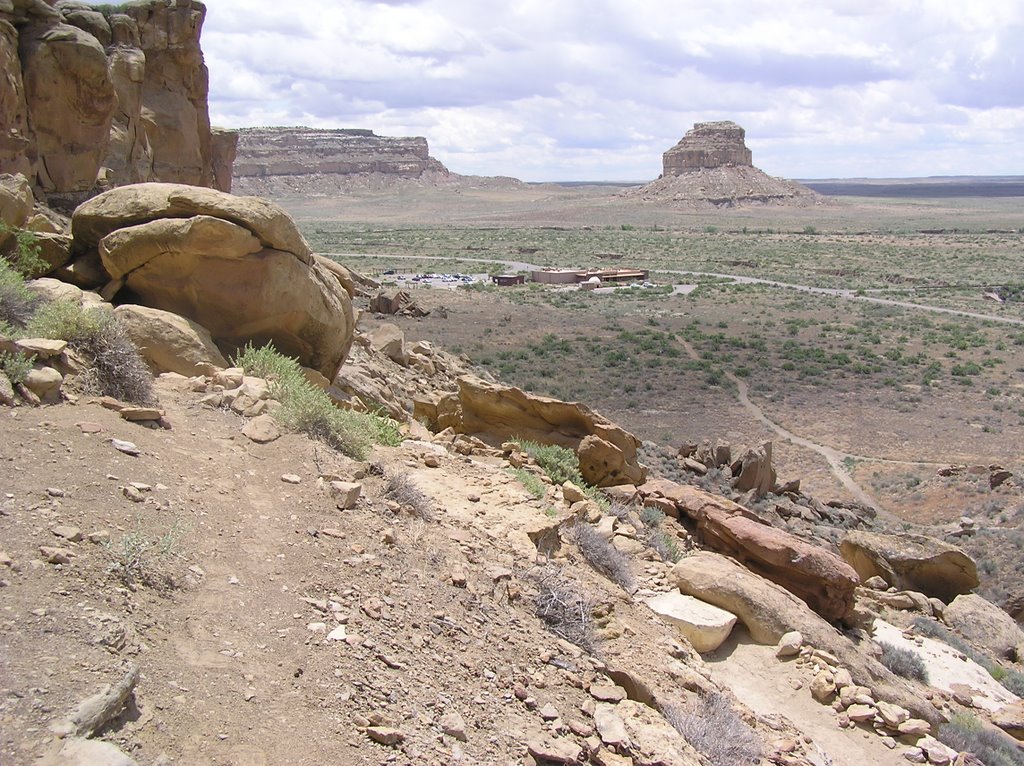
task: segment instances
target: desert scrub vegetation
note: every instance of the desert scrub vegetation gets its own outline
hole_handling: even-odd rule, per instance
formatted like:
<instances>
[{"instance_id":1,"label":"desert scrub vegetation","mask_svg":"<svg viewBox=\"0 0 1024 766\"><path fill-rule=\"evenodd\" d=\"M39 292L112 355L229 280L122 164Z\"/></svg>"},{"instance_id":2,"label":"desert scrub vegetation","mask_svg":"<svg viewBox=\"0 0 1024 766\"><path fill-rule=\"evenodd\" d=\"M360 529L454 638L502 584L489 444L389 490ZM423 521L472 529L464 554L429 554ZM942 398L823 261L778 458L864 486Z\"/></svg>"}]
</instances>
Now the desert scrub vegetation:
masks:
<instances>
[{"instance_id":1,"label":"desert scrub vegetation","mask_svg":"<svg viewBox=\"0 0 1024 766\"><path fill-rule=\"evenodd\" d=\"M539 476L523 468L509 468L505 470L520 482L529 494L536 499L544 498L546 492L546 486Z\"/></svg>"},{"instance_id":2,"label":"desert scrub vegetation","mask_svg":"<svg viewBox=\"0 0 1024 766\"><path fill-rule=\"evenodd\" d=\"M666 719L683 737L687 742L714 766L739 766L743 764L754 764L759 762L764 748L763 743L758 735L739 715L725 696L716 692L709 692L698 697L696 701L684 707L669 705L663 711Z\"/></svg>"},{"instance_id":3,"label":"desert scrub vegetation","mask_svg":"<svg viewBox=\"0 0 1024 766\"><path fill-rule=\"evenodd\" d=\"M407 474L395 471L386 471L383 490L384 496L398 504L412 516L427 521L433 517L433 505L431 499L409 478Z\"/></svg>"},{"instance_id":4,"label":"desert scrub vegetation","mask_svg":"<svg viewBox=\"0 0 1024 766\"><path fill-rule=\"evenodd\" d=\"M591 653L595 648L595 635L592 615L593 603L584 594L578 585L565 574L562 567L549 563L533 569L528 576L536 590L534 598L534 612L552 633Z\"/></svg>"},{"instance_id":5,"label":"desert scrub vegetation","mask_svg":"<svg viewBox=\"0 0 1024 766\"><path fill-rule=\"evenodd\" d=\"M326 393L308 381L297 361L280 353L270 343L257 349L249 342L231 362L242 369L248 374L266 379L270 384L272 396L282 405L274 416L282 426L290 430L304 433L355 459L364 459L374 444L396 446L402 442L398 424L388 418L375 414L357 412L336 407Z\"/></svg>"},{"instance_id":6,"label":"desert scrub vegetation","mask_svg":"<svg viewBox=\"0 0 1024 766\"><path fill-rule=\"evenodd\" d=\"M636 580L630 568L630 557L618 550L591 525L581 520L576 522L572 528L572 537L584 558L593 568L617 584L627 592L632 593L636 588Z\"/></svg>"},{"instance_id":7,"label":"desert scrub vegetation","mask_svg":"<svg viewBox=\"0 0 1024 766\"><path fill-rule=\"evenodd\" d=\"M79 387L88 392L111 396L124 401L139 404L152 404L155 400L152 388L152 375L146 363L113 314L101 308L85 308L68 301L55 301L42 304L27 325L25 335L65 340L71 348L85 359L89 367L79 378Z\"/></svg>"},{"instance_id":8,"label":"desert scrub vegetation","mask_svg":"<svg viewBox=\"0 0 1024 766\"><path fill-rule=\"evenodd\" d=\"M911 650L888 643L879 641L878 643L882 651L880 660L883 665L897 675L924 683L928 683L928 673L924 662L920 656Z\"/></svg>"},{"instance_id":9,"label":"desert scrub vegetation","mask_svg":"<svg viewBox=\"0 0 1024 766\"><path fill-rule=\"evenodd\" d=\"M161 531L148 530L144 526L140 517L136 519L134 528L122 534L116 541L106 540L103 545L108 562L107 572L117 578L125 587L134 590L141 585L167 591L175 586L171 563L173 559L181 557L180 542L187 530L185 525L179 520L174 521L169 527Z\"/></svg>"},{"instance_id":10,"label":"desert scrub vegetation","mask_svg":"<svg viewBox=\"0 0 1024 766\"><path fill-rule=\"evenodd\" d=\"M946 745L960 752L971 752L987 766L1024 766L1024 752L1005 736L986 728L972 715L965 713L953 714L950 720L939 727L936 737Z\"/></svg>"},{"instance_id":11,"label":"desert scrub vegetation","mask_svg":"<svg viewBox=\"0 0 1024 766\"><path fill-rule=\"evenodd\" d=\"M682 555L676 538L664 530L665 516L664 512L657 508L645 505L639 512L639 519L642 525L644 542L657 553L663 561L674 563L679 561Z\"/></svg>"},{"instance_id":12,"label":"desert scrub vegetation","mask_svg":"<svg viewBox=\"0 0 1024 766\"><path fill-rule=\"evenodd\" d=\"M519 440L515 443L534 460L555 485L561 485L568 481L580 488L585 494L603 510L608 509L608 501L600 490L588 484L580 474L578 457L573 450L558 445L544 444L528 440Z\"/></svg>"}]
</instances>

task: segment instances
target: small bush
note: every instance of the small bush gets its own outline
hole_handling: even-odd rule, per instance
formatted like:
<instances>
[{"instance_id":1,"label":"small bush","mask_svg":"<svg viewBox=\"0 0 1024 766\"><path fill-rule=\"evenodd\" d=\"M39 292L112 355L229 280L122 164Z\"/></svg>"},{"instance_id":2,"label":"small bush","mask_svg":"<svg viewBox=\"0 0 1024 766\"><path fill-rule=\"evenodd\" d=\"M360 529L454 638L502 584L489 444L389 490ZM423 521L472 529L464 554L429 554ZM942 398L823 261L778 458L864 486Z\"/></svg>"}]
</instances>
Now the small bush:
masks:
<instances>
[{"instance_id":1,"label":"small bush","mask_svg":"<svg viewBox=\"0 0 1024 766\"><path fill-rule=\"evenodd\" d=\"M617 549L588 523L578 521L573 527L574 539L583 556L592 567L628 592L632 592L636 587L636 581L630 569L628 556Z\"/></svg>"},{"instance_id":2,"label":"small bush","mask_svg":"<svg viewBox=\"0 0 1024 766\"><path fill-rule=\"evenodd\" d=\"M80 384L84 390L113 397L136 404L149 404L153 402L152 376L146 363L119 323L111 314L96 308L86 309L67 301L54 301L42 305L29 322L25 330L28 335L64 340L90 364L90 368L80 379Z\"/></svg>"},{"instance_id":3,"label":"small bush","mask_svg":"<svg viewBox=\"0 0 1024 766\"><path fill-rule=\"evenodd\" d=\"M23 382L32 368L32 361L27 357L19 353L0 352L0 372L3 372L12 384L16 385Z\"/></svg>"},{"instance_id":4,"label":"small bush","mask_svg":"<svg viewBox=\"0 0 1024 766\"><path fill-rule=\"evenodd\" d=\"M700 696L696 705L685 708L670 706L664 710L665 717L687 742L714 766L735 766L758 763L763 751L763 744L759 736L739 715L725 696L715 692Z\"/></svg>"},{"instance_id":5,"label":"small bush","mask_svg":"<svg viewBox=\"0 0 1024 766\"><path fill-rule=\"evenodd\" d=\"M658 553L662 560L673 563L678 562L682 555L675 537L668 533L662 528L666 515L658 508L651 506L644 506L640 512L639 517L644 529L644 540L647 545Z\"/></svg>"},{"instance_id":6,"label":"small bush","mask_svg":"<svg viewBox=\"0 0 1024 766\"><path fill-rule=\"evenodd\" d=\"M116 576L125 586L133 589L139 585L161 588L173 587L173 577L168 568L168 560L178 555L178 545L186 529L178 520L160 535L154 536L143 529L141 521L137 519L134 530L124 533L117 542L107 540L104 545L105 552L109 560L108 571Z\"/></svg>"},{"instance_id":7,"label":"small bush","mask_svg":"<svg viewBox=\"0 0 1024 766\"><path fill-rule=\"evenodd\" d=\"M13 334L14 328L24 327L31 318L41 301L40 297L28 290L23 277L7 260L0 258L0 326L0 333L7 334Z\"/></svg>"},{"instance_id":8,"label":"small bush","mask_svg":"<svg viewBox=\"0 0 1024 766\"><path fill-rule=\"evenodd\" d=\"M247 374L267 379L270 384L272 395L282 404L275 417L285 428L306 434L355 459L364 459L371 446L376 443L396 446L402 442L398 424L388 418L368 413L361 413L336 407L326 393L307 381L298 362L279 353L270 343L258 349L249 344L232 360L235 365L244 369Z\"/></svg>"},{"instance_id":9,"label":"small bush","mask_svg":"<svg viewBox=\"0 0 1024 766\"><path fill-rule=\"evenodd\" d=\"M518 441L520 448L532 457L554 483L560 485L567 481L582 487L586 485L580 473L577 455L570 449L556 445L548 445L526 440Z\"/></svg>"},{"instance_id":10,"label":"small bush","mask_svg":"<svg viewBox=\"0 0 1024 766\"><path fill-rule=\"evenodd\" d=\"M960 752L971 752L987 766L1024 766L1024 753L1015 745L1007 740L997 732L985 729L975 717L969 714L954 714L949 722L942 724L938 729L937 738L946 745Z\"/></svg>"},{"instance_id":11,"label":"small bush","mask_svg":"<svg viewBox=\"0 0 1024 766\"><path fill-rule=\"evenodd\" d=\"M593 605L581 592L574 582L565 576L560 567L550 564L534 571L531 575L531 579L538 590L534 599L535 613L553 633L588 651L594 651L594 635L591 611Z\"/></svg>"},{"instance_id":12,"label":"small bush","mask_svg":"<svg viewBox=\"0 0 1024 766\"><path fill-rule=\"evenodd\" d=\"M906 678L916 680L926 684L928 680L927 669L921 657L911 650L880 641L878 643L882 650L882 654L880 660L883 665L896 674Z\"/></svg>"},{"instance_id":13,"label":"small bush","mask_svg":"<svg viewBox=\"0 0 1024 766\"><path fill-rule=\"evenodd\" d=\"M418 488L405 473L387 472L385 480L384 495L405 508L409 509L413 516L426 520L430 519L432 515L432 503L430 498Z\"/></svg>"},{"instance_id":14,"label":"small bush","mask_svg":"<svg viewBox=\"0 0 1024 766\"><path fill-rule=\"evenodd\" d=\"M4 235L13 235L14 241L13 245L4 256L4 260L20 275L25 278L30 278L42 275L50 268L46 261L40 256L40 248L34 233L26 230L10 227L4 222L0 220L0 238Z\"/></svg>"}]
</instances>

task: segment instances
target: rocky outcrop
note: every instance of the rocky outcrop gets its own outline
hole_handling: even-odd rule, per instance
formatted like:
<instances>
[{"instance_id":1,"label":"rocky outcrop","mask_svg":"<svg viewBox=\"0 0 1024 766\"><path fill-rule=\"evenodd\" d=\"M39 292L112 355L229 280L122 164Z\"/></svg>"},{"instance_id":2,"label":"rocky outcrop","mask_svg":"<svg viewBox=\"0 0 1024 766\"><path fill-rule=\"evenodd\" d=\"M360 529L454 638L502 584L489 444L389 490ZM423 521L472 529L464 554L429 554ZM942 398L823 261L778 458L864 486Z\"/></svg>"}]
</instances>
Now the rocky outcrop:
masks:
<instances>
[{"instance_id":1,"label":"rocky outcrop","mask_svg":"<svg viewBox=\"0 0 1024 766\"><path fill-rule=\"evenodd\" d=\"M1024 661L1024 632L1014 619L1002 609L976 594L960 594L943 611L942 618L945 623L954 628L973 644L1000 658L1019 662Z\"/></svg>"},{"instance_id":2,"label":"rocky outcrop","mask_svg":"<svg viewBox=\"0 0 1024 766\"><path fill-rule=\"evenodd\" d=\"M656 180L646 185L625 191L623 196L662 201L673 201L699 206L727 207L764 204L805 206L825 203L825 199L806 187L795 182L769 176L752 165L752 152L745 146L745 130L731 121L697 123L673 148L663 154L663 174Z\"/></svg>"},{"instance_id":3,"label":"rocky outcrop","mask_svg":"<svg viewBox=\"0 0 1024 766\"><path fill-rule=\"evenodd\" d=\"M663 172L664 176L681 175L692 170L707 169L725 166L752 166L752 152L745 144L745 130L732 121L697 122L675 146L663 154Z\"/></svg>"},{"instance_id":4,"label":"rocky outcrop","mask_svg":"<svg viewBox=\"0 0 1024 766\"><path fill-rule=\"evenodd\" d=\"M698 529L702 533L705 544L717 551L734 557L752 571L780 585L801 599L816 612L828 620L841 620L853 610L855 589L859 582L858 574L844 561L826 549L801 540L783 530L754 521L741 515L731 515L716 509L705 509L698 517Z\"/></svg>"},{"instance_id":5,"label":"rocky outcrop","mask_svg":"<svg viewBox=\"0 0 1024 766\"><path fill-rule=\"evenodd\" d=\"M237 156L234 163L234 178L238 189L245 192L272 193L286 190L290 184L305 183L314 178L322 185L324 176L342 181L346 178L374 174L406 179L418 179L426 174L449 175L444 165L430 156L427 140L421 137L394 137L378 136L370 130L356 129L317 129L302 127L243 128L238 135Z\"/></svg>"},{"instance_id":6,"label":"rocky outcrop","mask_svg":"<svg viewBox=\"0 0 1024 766\"><path fill-rule=\"evenodd\" d=\"M144 306L126 304L117 307L114 311L115 316L124 328L129 338L135 345L154 372L174 372L185 376L210 375L229 366L205 328L178 315Z\"/></svg>"},{"instance_id":7,"label":"rocky outcrop","mask_svg":"<svg viewBox=\"0 0 1024 766\"><path fill-rule=\"evenodd\" d=\"M959 548L939 540L918 534L906 534L894 536L855 530L844 538L840 547L841 555L857 572L863 581L877 575L890 585L900 590L918 591L948 602L960 594L967 593L980 585L975 562Z\"/></svg>"},{"instance_id":8,"label":"rocky outcrop","mask_svg":"<svg viewBox=\"0 0 1024 766\"><path fill-rule=\"evenodd\" d=\"M0 3L0 126L0 173L23 173L53 204L71 207L99 188L144 181L167 181L209 186L230 181L230 138L213 145L208 113L208 76L199 41L206 8L199 0L145 0L118 6L95 6L69 0L48 4L39 0Z\"/></svg>"},{"instance_id":9,"label":"rocky outcrop","mask_svg":"<svg viewBox=\"0 0 1024 766\"><path fill-rule=\"evenodd\" d=\"M77 262L99 259L101 269L131 301L185 317L208 331L222 353L229 355L248 342L258 346L271 340L277 349L332 380L351 347L355 320L350 297L336 278L311 256L309 248L287 213L267 200L239 197L208 189L172 184L140 184L113 189L82 204L71 219Z\"/></svg>"},{"instance_id":10,"label":"rocky outcrop","mask_svg":"<svg viewBox=\"0 0 1024 766\"><path fill-rule=\"evenodd\" d=\"M471 435L496 446L510 439L521 438L548 444L555 444L579 451L581 473L588 483L601 487L622 484L643 484L646 477L646 468L638 462L637 453L640 443L635 436L578 403L571 403L527 393L517 388L484 381L472 376L462 376L458 382L458 392L443 396L436 402L433 426L439 429L450 428L457 433Z\"/></svg>"}]
</instances>

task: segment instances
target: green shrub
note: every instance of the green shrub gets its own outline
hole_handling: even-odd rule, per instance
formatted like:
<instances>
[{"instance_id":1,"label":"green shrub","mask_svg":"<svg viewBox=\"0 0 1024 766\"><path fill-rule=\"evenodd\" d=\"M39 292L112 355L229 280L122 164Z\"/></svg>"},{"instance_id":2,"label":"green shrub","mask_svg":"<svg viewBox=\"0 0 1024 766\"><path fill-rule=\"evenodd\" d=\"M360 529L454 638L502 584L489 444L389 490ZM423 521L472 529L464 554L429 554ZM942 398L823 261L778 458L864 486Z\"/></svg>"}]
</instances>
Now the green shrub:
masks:
<instances>
[{"instance_id":1,"label":"green shrub","mask_svg":"<svg viewBox=\"0 0 1024 766\"><path fill-rule=\"evenodd\" d=\"M1024 753L1015 745L997 732L987 729L971 714L953 714L949 722L942 724L938 729L937 738L946 745L960 752L971 752L987 766L1024 766Z\"/></svg>"},{"instance_id":2,"label":"green shrub","mask_svg":"<svg viewBox=\"0 0 1024 766\"><path fill-rule=\"evenodd\" d=\"M5 235L13 235L14 241L8 252L4 254L4 260L20 275L24 278L29 278L42 275L50 268L46 261L41 258L39 245L33 232L11 227L0 220L0 239Z\"/></svg>"},{"instance_id":3,"label":"green shrub","mask_svg":"<svg viewBox=\"0 0 1024 766\"><path fill-rule=\"evenodd\" d=\"M545 496L546 491L546 487L543 481L535 474L521 468L511 468L507 471L516 478L533 497L539 499Z\"/></svg>"},{"instance_id":4,"label":"green shrub","mask_svg":"<svg viewBox=\"0 0 1024 766\"><path fill-rule=\"evenodd\" d=\"M0 369L14 386L23 382L32 368L32 361L27 357L19 353L0 352Z\"/></svg>"},{"instance_id":5,"label":"green shrub","mask_svg":"<svg viewBox=\"0 0 1024 766\"><path fill-rule=\"evenodd\" d=\"M15 328L23 327L30 319L41 301L40 297L27 289L23 275L7 260L0 258L0 334L14 335Z\"/></svg>"},{"instance_id":6,"label":"green shrub","mask_svg":"<svg viewBox=\"0 0 1024 766\"><path fill-rule=\"evenodd\" d=\"M894 673L903 677L927 683L928 679L927 669L921 657L911 650L880 641L878 643L882 650L881 663Z\"/></svg>"},{"instance_id":7,"label":"green shrub","mask_svg":"<svg viewBox=\"0 0 1024 766\"><path fill-rule=\"evenodd\" d=\"M244 369L247 374L267 379L270 384L273 397L282 404L275 417L286 429L304 433L355 459L364 459L374 443L396 446L402 442L398 424L386 417L368 413L361 413L336 407L326 393L306 380L298 362L281 354L270 343L258 349L248 344L233 360L233 364Z\"/></svg>"},{"instance_id":8,"label":"green shrub","mask_svg":"<svg viewBox=\"0 0 1024 766\"><path fill-rule=\"evenodd\" d=\"M531 456L555 484L560 485L567 481L582 487L586 485L580 473L577 455L570 449L556 445L548 445L521 439L518 443L521 449Z\"/></svg>"}]
</instances>

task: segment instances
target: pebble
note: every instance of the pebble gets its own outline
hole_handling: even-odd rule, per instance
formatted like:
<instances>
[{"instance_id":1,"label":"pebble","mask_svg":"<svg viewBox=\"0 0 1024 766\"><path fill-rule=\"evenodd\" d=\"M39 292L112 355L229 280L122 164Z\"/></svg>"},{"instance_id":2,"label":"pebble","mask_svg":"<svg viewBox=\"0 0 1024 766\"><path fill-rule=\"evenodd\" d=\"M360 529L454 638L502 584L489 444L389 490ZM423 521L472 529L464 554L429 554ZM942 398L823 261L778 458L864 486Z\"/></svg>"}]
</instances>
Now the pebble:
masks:
<instances>
[{"instance_id":1,"label":"pebble","mask_svg":"<svg viewBox=\"0 0 1024 766\"><path fill-rule=\"evenodd\" d=\"M296 485L301 483L301 477L295 474L284 474L280 477L282 482L290 484Z\"/></svg>"},{"instance_id":2,"label":"pebble","mask_svg":"<svg viewBox=\"0 0 1024 766\"><path fill-rule=\"evenodd\" d=\"M46 546L42 546L38 549L46 562L53 564L68 564L72 555L70 551L63 548Z\"/></svg>"},{"instance_id":3,"label":"pebble","mask_svg":"<svg viewBox=\"0 0 1024 766\"><path fill-rule=\"evenodd\" d=\"M462 716L457 712L453 711L441 717L439 724L444 734L463 742L467 742L466 728L466 724Z\"/></svg>"},{"instance_id":4,"label":"pebble","mask_svg":"<svg viewBox=\"0 0 1024 766\"><path fill-rule=\"evenodd\" d=\"M46 489L47 496L48 495L51 497L58 498L65 497L65 491L62 489L54 487L50 487Z\"/></svg>"},{"instance_id":5,"label":"pebble","mask_svg":"<svg viewBox=\"0 0 1024 766\"><path fill-rule=\"evenodd\" d=\"M122 488L122 491L125 497L131 501L137 503L141 503L145 501L145 498L142 492L132 486L129 485Z\"/></svg>"},{"instance_id":6,"label":"pebble","mask_svg":"<svg viewBox=\"0 0 1024 766\"><path fill-rule=\"evenodd\" d=\"M376 726L370 726L366 728L366 732L370 739L378 743L390 746L398 745L405 740L406 736L401 730L392 727Z\"/></svg>"}]
</instances>

